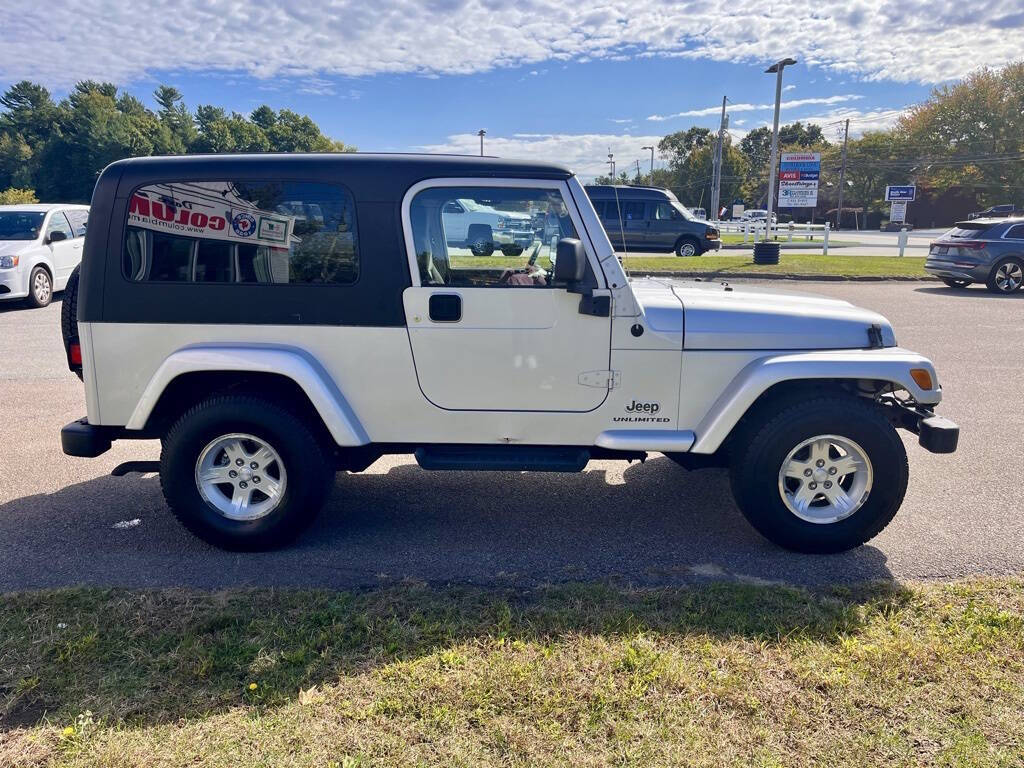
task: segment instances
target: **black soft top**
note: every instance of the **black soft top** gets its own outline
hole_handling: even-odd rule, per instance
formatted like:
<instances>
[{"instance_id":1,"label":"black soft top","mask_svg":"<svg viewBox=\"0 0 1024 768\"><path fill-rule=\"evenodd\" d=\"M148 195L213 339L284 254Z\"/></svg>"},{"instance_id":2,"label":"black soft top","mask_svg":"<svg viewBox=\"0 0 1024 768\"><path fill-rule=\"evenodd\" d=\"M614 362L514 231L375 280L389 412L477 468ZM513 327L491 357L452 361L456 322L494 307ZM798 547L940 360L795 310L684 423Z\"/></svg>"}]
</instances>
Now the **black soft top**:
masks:
<instances>
[{"instance_id":1,"label":"black soft top","mask_svg":"<svg viewBox=\"0 0 1024 768\"><path fill-rule=\"evenodd\" d=\"M357 200L400 201L408 188L421 180L438 177L495 177L567 179L573 175L572 171L560 164L475 156L411 154L339 153L268 153L264 154L220 154L147 157L126 159L112 164L103 173L120 176L119 196L126 196L137 186L163 180L191 181L208 180L230 180L241 175L251 178L258 174L274 179L306 179L328 173L351 190Z\"/></svg>"}]
</instances>

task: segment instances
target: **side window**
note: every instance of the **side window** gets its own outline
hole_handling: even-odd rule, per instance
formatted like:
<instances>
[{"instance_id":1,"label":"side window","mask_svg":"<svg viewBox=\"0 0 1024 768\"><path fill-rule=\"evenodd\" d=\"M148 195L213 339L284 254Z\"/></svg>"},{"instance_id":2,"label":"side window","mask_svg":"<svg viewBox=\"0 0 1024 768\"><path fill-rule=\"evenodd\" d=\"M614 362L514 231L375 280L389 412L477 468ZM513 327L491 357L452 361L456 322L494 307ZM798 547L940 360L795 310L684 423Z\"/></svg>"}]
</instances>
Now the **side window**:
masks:
<instances>
[{"instance_id":1,"label":"side window","mask_svg":"<svg viewBox=\"0 0 1024 768\"><path fill-rule=\"evenodd\" d=\"M1013 239L1024 240L1024 224L1019 224L1011 227L1004 236L1007 239Z\"/></svg>"},{"instance_id":2,"label":"side window","mask_svg":"<svg viewBox=\"0 0 1024 768\"><path fill-rule=\"evenodd\" d=\"M420 191L413 200L410 209L413 241L422 284L470 287L551 287L555 250L559 239L578 237L562 195L556 189L489 187L438 187ZM449 212L452 201L457 201L463 212L457 215Z\"/></svg>"},{"instance_id":3,"label":"side window","mask_svg":"<svg viewBox=\"0 0 1024 768\"><path fill-rule=\"evenodd\" d=\"M87 210L75 209L65 212L70 223L73 229L75 238L82 237L86 234L88 216L89 212Z\"/></svg>"},{"instance_id":4,"label":"side window","mask_svg":"<svg viewBox=\"0 0 1024 768\"><path fill-rule=\"evenodd\" d=\"M653 218L659 220L670 220L680 218L678 213L670 204L663 202L655 204Z\"/></svg>"},{"instance_id":5,"label":"side window","mask_svg":"<svg viewBox=\"0 0 1024 768\"><path fill-rule=\"evenodd\" d=\"M606 205L606 201L600 201L590 200L593 206L598 217L603 218L605 217Z\"/></svg>"},{"instance_id":6,"label":"side window","mask_svg":"<svg viewBox=\"0 0 1024 768\"><path fill-rule=\"evenodd\" d=\"M358 280L359 265L354 205L350 195L340 186L312 182L228 181L153 184L136 190L130 202L122 264L123 275L133 281L347 285Z\"/></svg>"},{"instance_id":7,"label":"side window","mask_svg":"<svg viewBox=\"0 0 1024 768\"><path fill-rule=\"evenodd\" d=\"M638 201L632 201L630 202L622 202L621 205L623 221L640 220L644 220L644 213L645 203Z\"/></svg>"},{"instance_id":8,"label":"side window","mask_svg":"<svg viewBox=\"0 0 1024 768\"><path fill-rule=\"evenodd\" d=\"M51 215L46 227L45 234L45 239L47 239L55 232L59 231L65 234L66 239L71 239L73 236L73 232L64 213L60 211L56 211Z\"/></svg>"}]
</instances>

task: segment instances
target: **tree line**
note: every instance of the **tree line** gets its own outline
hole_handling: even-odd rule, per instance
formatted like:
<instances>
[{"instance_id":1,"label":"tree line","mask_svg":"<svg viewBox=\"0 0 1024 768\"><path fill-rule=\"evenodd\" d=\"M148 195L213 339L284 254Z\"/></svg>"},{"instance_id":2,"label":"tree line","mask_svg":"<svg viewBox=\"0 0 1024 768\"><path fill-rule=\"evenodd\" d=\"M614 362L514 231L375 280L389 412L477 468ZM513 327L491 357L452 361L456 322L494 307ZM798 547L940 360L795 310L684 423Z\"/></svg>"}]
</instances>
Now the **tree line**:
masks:
<instances>
[{"instance_id":1,"label":"tree line","mask_svg":"<svg viewBox=\"0 0 1024 768\"><path fill-rule=\"evenodd\" d=\"M886 185L917 184L919 199L930 200L950 199L951 216L963 216L969 210L1005 202L1024 203L1024 60L997 70L983 69L957 83L934 89L928 99L904 112L889 130L870 130L848 140L843 206L878 215L885 211L884 193ZM648 184L672 189L686 205L706 208L711 198L712 162L718 133L703 127L693 127L663 137L657 150L668 165L651 173L598 178L598 183ZM727 132L723 146L721 199L726 206L739 199L748 207L765 208L768 191L770 128L758 127L737 141ZM798 122L780 127L779 150L821 152L818 221L836 207L842 163L842 137L832 130L828 137L819 126ZM842 120L830 127L842 129ZM810 210L799 210L803 216L810 216ZM853 119L851 133L857 128Z\"/></svg>"},{"instance_id":2,"label":"tree line","mask_svg":"<svg viewBox=\"0 0 1024 768\"><path fill-rule=\"evenodd\" d=\"M79 82L64 99L57 102L44 86L24 80L11 86L0 98L0 199L7 204L34 201L88 202L98 173L110 162L131 156L234 152L354 152L354 148L325 136L311 118L286 109L275 110L264 104L246 116L211 105L201 105L191 112L177 89L162 84L153 92L158 109L152 111L133 95L119 91L115 84L90 81Z\"/></svg>"}]
</instances>

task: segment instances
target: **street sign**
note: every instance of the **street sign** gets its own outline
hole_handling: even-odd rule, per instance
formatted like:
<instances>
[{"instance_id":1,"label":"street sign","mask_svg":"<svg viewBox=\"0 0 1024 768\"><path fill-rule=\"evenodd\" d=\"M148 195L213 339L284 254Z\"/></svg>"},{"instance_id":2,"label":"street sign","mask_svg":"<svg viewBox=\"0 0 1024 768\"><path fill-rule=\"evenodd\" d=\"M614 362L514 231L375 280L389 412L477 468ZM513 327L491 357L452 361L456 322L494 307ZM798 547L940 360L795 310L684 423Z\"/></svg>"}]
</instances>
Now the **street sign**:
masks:
<instances>
[{"instance_id":1,"label":"street sign","mask_svg":"<svg viewBox=\"0 0 1024 768\"><path fill-rule=\"evenodd\" d=\"M812 152L796 152L781 154L779 169L778 202L779 207L816 207L817 199L820 170L820 153Z\"/></svg>"},{"instance_id":2,"label":"street sign","mask_svg":"<svg viewBox=\"0 0 1024 768\"><path fill-rule=\"evenodd\" d=\"M885 201L905 201L909 202L915 200L916 189L916 185L904 185L900 186L886 186Z\"/></svg>"},{"instance_id":3,"label":"street sign","mask_svg":"<svg viewBox=\"0 0 1024 768\"><path fill-rule=\"evenodd\" d=\"M890 223L904 223L906 218L907 205L907 201L903 200L895 200L891 202L890 213Z\"/></svg>"}]
</instances>

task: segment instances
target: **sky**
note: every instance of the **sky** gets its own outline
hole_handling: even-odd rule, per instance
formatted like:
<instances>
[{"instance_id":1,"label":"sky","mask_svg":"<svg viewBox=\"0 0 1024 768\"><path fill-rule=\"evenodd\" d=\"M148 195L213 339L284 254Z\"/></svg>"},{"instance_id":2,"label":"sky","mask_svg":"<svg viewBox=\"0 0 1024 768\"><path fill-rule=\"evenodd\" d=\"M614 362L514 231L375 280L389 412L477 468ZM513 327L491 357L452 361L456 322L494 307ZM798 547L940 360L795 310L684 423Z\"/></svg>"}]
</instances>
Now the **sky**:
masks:
<instances>
[{"instance_id":1,"label":"sky","mask_svg":"<svg viewBox=\"0 0 1024 768\"><path fill-rule=\"evenodd\" d=\"M618 170L650 167L649 147L666 134L695 125L717 128L723 95L727 97L731 133L736 138L772 119L776 77L763 73L769 63L789 55L799 62L785 71L781 122L808 121L822 125L829 140L837 139L842 121L849 117L851 135L891 125L905 108L926 98L933 89L983 66L998 67L1024 54L1024 9L1018 0L817 0L724 0L596 2L553 0L321 0L178 0L173 5L133 0L5 0L0 33L0 89L24 78L45 84L58 97L83 78L114 82L152 106L152 90L161 83L177 86L190 108L206 102L247 114L263 103L310 115L327 135L367 151L480 152L477 131L484 128L487 154L565 162L586 178L607 171L607 154L613 152Z\"/></svg>"}]
</instances>

